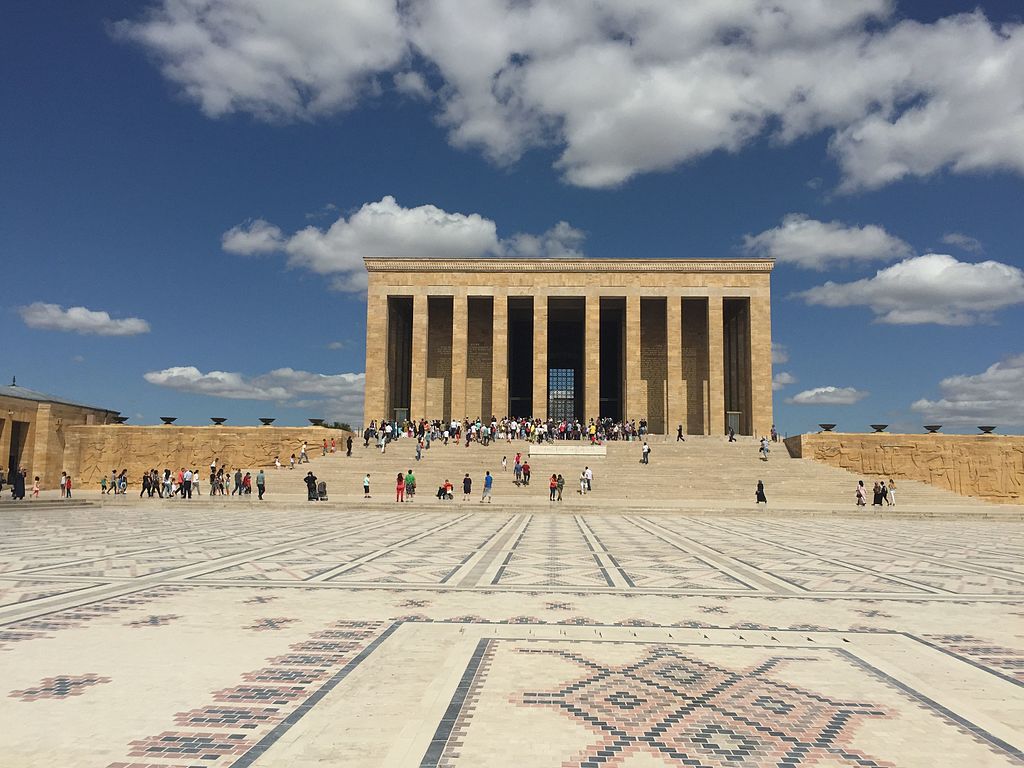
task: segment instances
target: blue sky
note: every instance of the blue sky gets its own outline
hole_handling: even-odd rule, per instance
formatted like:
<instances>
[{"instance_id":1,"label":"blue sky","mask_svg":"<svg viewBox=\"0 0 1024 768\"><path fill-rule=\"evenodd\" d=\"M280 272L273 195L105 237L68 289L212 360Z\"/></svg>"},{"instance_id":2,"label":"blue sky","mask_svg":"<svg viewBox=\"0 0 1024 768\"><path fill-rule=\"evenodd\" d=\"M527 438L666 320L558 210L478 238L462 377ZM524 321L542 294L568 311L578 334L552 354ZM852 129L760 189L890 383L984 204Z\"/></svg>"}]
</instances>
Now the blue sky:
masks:
<instances>
[{"instance_id":1,"label":"blue sky","mask_svg":"<svg viewBox=\"0 0 1024 768\"><path fill-rule=\"evenodd\" d=\"M841 4L744 0L682 4L665 0L625 3L420 0L396 7L368 0L278 3L268 0L61 3L42 1L7 5L0 29L0 253L4 289L0 297L0 376L36 389L122 411L140 424L168 414L198 425L217 415L239 424L274 415L285 424L323 415L359 422L366 321L360 255L558 255L719 258L775 255L773 338L780 344L775 405L779 430L796 434L826 420L854 432L880 421L913 432L926 422L965 432L987 422L1013 433L1024 427L1024 262L1024 29L1018 2L987 2L967 16L959 3L855 0Z\"/></svg>"}]
</instances>

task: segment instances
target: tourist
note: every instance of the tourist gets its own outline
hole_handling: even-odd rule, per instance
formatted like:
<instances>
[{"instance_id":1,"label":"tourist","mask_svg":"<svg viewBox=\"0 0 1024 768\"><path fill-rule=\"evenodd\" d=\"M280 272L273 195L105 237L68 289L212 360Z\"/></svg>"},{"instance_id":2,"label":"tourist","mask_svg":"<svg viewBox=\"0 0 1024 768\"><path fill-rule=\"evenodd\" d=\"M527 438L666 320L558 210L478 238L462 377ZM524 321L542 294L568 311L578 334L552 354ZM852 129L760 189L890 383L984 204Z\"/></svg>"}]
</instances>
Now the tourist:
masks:
<instances>
[{"instance_id":1,"label":"tourist","mask_svg":"<svg viewBox=\"0 0 1024 768\"><path fill-rule=\"evenodd\" d=\"M644 441L641 452L642 454L640 463L645 465L649 464L650 447L646 441Z\"/></svg>"},{"instance_id":2,"label":"tourist","mask_svg":"<svg viewBox=\"0 0 1024 768\"><path fill-rule=\"evenodd\" d=\"M32 498L38 498L40 491L40 476L35 476L32 489ZM65 487L62 485L61 492L63 498L65 491ZM64 482L66 478L62 477L62 482Z\"/></svg>"},{"instance_id":3,"label":"tourist","mask_svg":"<svg viewBox=\"0 0 1024 768\"><path fill-rule=\"evenodd\" d=\"M767 504L767 499L765 493L763 482L759 479L756 486L756 503L763 503Z\"/></svg>"},{"instance_id":4,"label":"tourist","mask_svg":"<svg viewBox=\"0 0 1024 768\"><path fill-rule=\"evenodd\" d=\"M773 423L770 430L771 442L778 442L779 437L778 433L774 424Z\"/></svg>"},{"instance_id":5,"label":"tourist","mask_svg":"<svg viewBox=\"0 0 1024 768\"><path fill-rule=\"evenodd\" d=\"M72 498L72 479L69 473L66 482L66 498Z\"/></svg>"},{"instance_id":6,"label":"tourist","mask_svg":"<svg viewBox=\"0 0 1024 768\"><path fill-rule=\"evenodd\" d=\"M184 472L182 478L182 490L181 497L191 499L192 495L191 491L193 474L190 469Z\"/></svg>"},{"instance_id":7,"label":"tourist","mask_svg":"<svg viewBox=\"0 0 1024 768\"><path fill-rule=\"evenodd\" d=\"M352 452L353 439L352 435L348 435L346 442L346 456L351 458Z\"/></svg>"},{"instance_id":8,"label":"tourist","mask_svg":"<svg viewBox=\"0 0 1024 768\"><path fill-rule=\"evenodd\" d=\"M558 482L556 474L552 474L550 478L549 485L549 501L554 503L556 497Z\"/></svg>"},{"instance_id":9,"label":"tourist","mask_svg":"<svg viewBox=\"0 0 1024 768\"><path fill-rule=\"evenodd\" d=\"M415 459L417 462L421 460L422 456L422 450L423 444L421 440L417 440L416 447Z\"/></svg>"},{"instance_id":10,"label":"tourist","mask_svg":"<svg viewBox=\"0 0 1024 768\"><path fill-rule=\"evenodd\" d=\"M66 472L62 471L60 481L60 497L63 498L66 496L66 482L67 476ZM34 488L33 496L38 496L38 494Z\"/></svg>"},{"instance_id":11,"label":"tourist","mask_svg":"<svg viewBox=\"0 0 1024 768\"><path fill-rule=\"evenodd\" d=\"M416 479L410 467L405 478L405 483L406 501L413 502L416 488Z\"/></svg>"},{"instance_id":12,"label":"tourist","mask_svg":"<svg viewBox=\"0 0 1024 768\"><path fill-rule=\"evenodd\" d=\"M686 440L683 436L683 427L680 423L677 428L677 435L676 440L677 442Z\"/></svg>"},{"instance_id":13,"label":"tourist","mask_svg":"<svg viewBox=\"0 0 1024 768\"><path fill-rule=\"evenodd\" d=\"M501 460L502 469L503 473L507 471L508 462L507 460L507 456L503 456Z\"/></svg>"},{"instance_id":14,"label":"tourist","mask_svg":"<svg viewBox=\"0 0 1024 768\"><path fill-rule=\"evenodd\" d=\"M469 474L466 473L462 482L463 486L463 501L468 500L470 496L472 487L472 480Z\"/></svg>"},{"instance_id":15,"label":"tourist","mask_svg":"<svg viewBox=\"0 0 1024 768\"><path fill-rule=\"evenodd\" d=\"M405 476L399 471L396 478L396 502L404 502L405 486Z\"/></svg>"},{"instance_id":16,"label":"tourist","mask_svg":"<svg viewBox=\"0 0 1024 768\"><path fill-rule=\"evenodd\" d=\"M763 436L760 441L759 453L763 461L767 462L769 458L770 445L767 437Z\"/></svg>"},{"instance_id":17,"label":"tourist","mask_svg":"<svg viewBox=\"0 0 1024 768\"><path fill-rule=\"evenodd\" d=\"M104 495L107 493L107 480L105 475L103 475L100 482L101 488L101 494ZM2 490L2 473L0 473L0 490Z\"/></svg>"},{"instance_id":18,"label":"tourist","mask_svg":"<svg viewBox=\"0 0 1024 768\"><path fill-rule=\"evenodd\" d=\"M318 501L317 484L317 477L310 471L308 471L304 479L304 481L307 487L307 501Z\"/></svg>"},{"instance_id":19,"label":"tourist","mask_svg":"<svg viewBox=\"0 0 1024 768\"><path fill-rule=\"evenodd\" d=\"M368 473L364 476L363 483L364 499L368 499L371 498L370 491L370 474Z\"/></svg>"},{"instance_id":20,"label":"tourist","mask_svg":"<svg viewBox=\"0 0 1024 768\"><path fill-rule=\"evenodd\" d=\"M200 478L198 470L194 469L192 471L192 478L191 491L195 493L197 497L201 495ZM188 497L191 498L191 492Z\"/></svg>"},{"instance_id":21,"label":"tourist","mask_svg":"<svg viewBox=\"0 0 1024 768\"><path fill-rule=\"evenodd\" d=\"M561 503L562 497L565 481L563 476L559 473L557 476L556 481L557 496L556 500Z\"/></svg>"},{"instance_id":22,"label":"tourist","mask_svg":"<svg viewBox=\"0 0 1024 768\"><path fill-rule=\"evenodd\" d=\"M234 475L234 486L231 493L233 497L237 492L240 498L242 492L242 481L243 477L240 468L236 468Z\"/></svg>"},{"instance_id":23,"label":"tourist","mask_svg":"<svg viewBox=\"0 0 1024 768\"><path fill-rule=\"evenodd\" d=\"M256 478L256 483L258 494L258 500L263 500L264 495L265 491L265 475L262 467L258 472Z\"/></svg>"},{"instance_id":24,"label":"tourist","mask_svg":"<svg viewBox=\"0 0 1024 768\"><path fill-rule=\"evenodd\" d=\"M279 470L282 466L279 456L275 456L275 468Z\"/></svg>"},{"instance_id":25,"label":"tourist","mask_svg":"<svg viewBox=\"0 0 1024 768\"><path fill-rule=\"evenodd\" d=\"M876 481L873 487L873 499L872 506L881 506L882 502L881 489L880 483Z\"/></svg>"},{"instance_id":26,"label":"tourist","mask_svg":"<svg viewBox=\"0 0 1024 768\"><path fill-rule=\"evenodd\" d=\"M896 488L894 480L890 478L889 482L888 491L888 506L895 506L896 502L895 498L895 494Z\"/></svg>"},{"instance_id":27,"label":"tourist","mask_svg":"<svg viewBox=\"0 0 1024 768\"><path fill-rule=\"evenodd\" d=\"M728 430L728 442L736 442L735 431L731 425Z\"/></svg>"},{"instance_id":28,"label":"tourist","mask_svg":"<svg viewBox=\"0 0 1024 768\"><path fill-rule=\"evenodd\" d=\"M328 453L328 442L326 438L323 439L322 450L322 457L326 457Z\"/></svg>"},{"instance_id":29,"label":"tourist","mask_svg":"<svg viewBox=\"0 0 1024 768\"><path fill-rule=\"evenodd\" d=\"M485 498L489 504L491 503L492 493L493 478L488 470L485 473L482 497L480 501L482 504Z\"/></svg>"},{"instance_id":30,"label":"tourist","mask_svg":"<svg viewBox=\"0 0 1024 768\"><path fill-rule=\"evenodd\" d=\"M587 480L585 471L581 471L579 479L579 484L580 486L579 493L584 496L587 492Z\"/></svg>"},{"instance_id":31,"label":"tourist","mask_svg":"<svg viewBox=\"0 0 1024 768\"><path fill-rule=\"evenodd\" d=\"M108 493L112 490L115 496L117 495L118 491L117 475L116 470L112 469L111 472L111 476L110 489L105 492Z\"/></svg>"},{"instance_id":32,"label":"tourist","mask_svg":"<svg viewBox=\"0 0 1024 768\"><path fill-rule=\"evenodd\" d=\"M863 480L858 480L858 483L856 491L856 503L858 507L862 507L866 506L866 489Z\"/></svg>"},{"instance_id":33,"label":"tourist","mask_svg":"<svg viewBox=\"0 0 1024 768\"><path fill-rule=\"evenodd\" d=\"M882 505L888 505L888 490L884 478L880 483L880 492Z\"/></svg>"},{"instance_id":34,"label":"tourist","mask_svg":"<svg viewBox=\"0 0 1024 768\"><path fill-rule=\"evenodd\" d=\"M303 441L300 449L299 456L299 464L305 463L309 463L309 460L307 450L307 442Z\"/></svg>"},{"instance_id":35,"label":"tourist","mask_svg":"<svg viewBox=\"0 0 1024 768\"><path fill-rule=\"evenodd\" d=\"M334 437L332 437L330 443L330 453L333 454L336 452L336 441Z\"/></svg>"},{"instance_id":36,"label":"tourist","mask_svg":"<svg viewBox=\"0 0 1024 768\"><path fill-rule=\"evenodd\" d=\"M12 484L12 499L24 500L25 496L25 489L26 473L23 467L15 472L11 480Z\"/></svg>"},{"instance_id":37,"label":"tourist","mask_svg":"<svg viewBox=\"0 0 1024 768\"><path fill-rule=\"evenodd\" d=\"M530 482L531 468L528 460L523 463L522 470L523 485L528 486Z\"/></svg>"},{"instance_id":38,"label":"tourist","mask_svg":"<svg viewBox=\"0 0 1024 768\"><path fill-rule=\"evenodd\" d=\"M585 466L584 472L584 476L586 480L587 491L590 492L594 489L592 488L593 478L593 471L589 466Z\"/></svg>"},{"instance_id":39,"label":"tourist","mask_svg":"<svg viewBox=\"0 0 1024 768\"><path fill-rule=\"evenodd\" d=\"M296 464L296 457L294 453L290 455L289 464L289 469L294 469Z\"/></svg>"},{"instance_id":40,"label":"tourist","mask_svg":"<svg viewBox=\"0 0 1024 768\"><path fill-rule=\"evenodd\" d=\"M516 459L514 466L514 483L518 486L520 485L522 476L522 466L519 460L518 453Z\"/></svg>"},{"instance_id":41,"label":"tourist","mask_svg":"<svg viewBox=\"0 0 1024 768\"><path fill-rule=\"evenodd\" d=\"M246 472L243 478L242 483L243 491L246 496L251 495L252 485L252 480L250 472Z\"/></svg>"}]
</instances>

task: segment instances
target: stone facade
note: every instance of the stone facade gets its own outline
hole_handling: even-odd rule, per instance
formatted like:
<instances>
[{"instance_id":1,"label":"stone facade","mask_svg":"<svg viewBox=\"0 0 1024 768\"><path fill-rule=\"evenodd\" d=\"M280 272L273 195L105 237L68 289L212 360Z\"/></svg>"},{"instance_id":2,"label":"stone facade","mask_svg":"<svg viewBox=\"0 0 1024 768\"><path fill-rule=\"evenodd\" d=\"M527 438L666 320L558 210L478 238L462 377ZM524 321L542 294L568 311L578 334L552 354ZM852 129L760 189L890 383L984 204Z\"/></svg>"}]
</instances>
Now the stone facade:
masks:
<instances>
[{"instance_id":1,"label":"stone facade","mask_svg":"<svg viewBox=\"0 0 1024 768\"><path fill-rule=\"evenodd\" d=\"M284 466L292 453L298 457L303 440L307 442L309 456L321 455L323 439L334 440L343 452L348 431L315 427L296 427L160 426L106 425L101 426L75 426L66 430L67 443L62 468L71 474L79 488L97 488L102 476L109 478L111 470L127 469L131 487L138 489L142 473L151 469L176 471L182 467L200 470L201 487L207 488L209 464L216 458L222 464L245 471L272 466L279 455Z\"/></svg>"},{"instance_id":2,"label":"stone facade","mask_svg":"<svg viewBox=\"0 0 1024 768\"><path fill-rule=\"evenodd\" d=\"M401 413L433 419L548 415L549 355L567 345L580 351L572 367L576 377L575 414L584 420L603 415L649 421L652 432L673 432L679 423L690 434L725 434L727 411L742 412L740 433L764 435L772 426L770 295L771 260L487 259L372 259L365 259L368 274L366 388L364 420L394 418ZM579 327L578 338L548 337L565 312L576 313L570 327ZM529 307L529 344L510 330L525 306ZM614 361L602 356L608 328L616 332ZM531 404L532 413L517 413L512 401ZM531 371L528 387L522 384L524 372ZM519 360L519 370L512 370L513 357Z\"/></svg>"},{"instance_id":3,"label":"stone facade","mask_svg":"<svg viewBox=\"0 0 1024 768\"><path fill-rule=\"evenodd\" d=\"M117 416L117 412L68 402L18 386L6 386L0 389L0 466L6 475L17 468L10 465L17 464L26 469L30 487L34 477L39 476L42 488L57 488L61 472L67 470L63 464L66 445L70 430L79 425L105 424Z\"/></svg>"},{"instance_id":4,"label":"stone facade","mask_svg":"<svg viewBox=\"0 0 1024 768\"><path fill-rule=\"evenodd\" d=\"M822 432L795 436L785 441L791 455L823 462L862 475L866 482L873 479L904 478L928 482L959 494L1004 503L1024 504L1024 436L931 434L919 435L882 433L856 434Z\"/></svg>"}]
</instances>

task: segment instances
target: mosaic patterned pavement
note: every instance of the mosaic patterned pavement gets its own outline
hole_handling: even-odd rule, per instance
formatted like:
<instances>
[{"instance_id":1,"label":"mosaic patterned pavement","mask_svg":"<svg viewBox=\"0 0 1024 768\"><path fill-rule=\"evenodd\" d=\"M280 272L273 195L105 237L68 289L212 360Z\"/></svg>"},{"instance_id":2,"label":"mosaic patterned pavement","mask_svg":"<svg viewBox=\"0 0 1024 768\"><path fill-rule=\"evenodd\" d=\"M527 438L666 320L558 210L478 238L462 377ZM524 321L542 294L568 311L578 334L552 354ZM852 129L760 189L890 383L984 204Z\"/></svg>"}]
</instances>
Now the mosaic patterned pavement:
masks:
<instances>
[{"instance_id":1,"label":"mosaic patterned pavement","mask_svg":"<svg viewBox=\"0 0 1024 768\"><path fill-rule=\"evenodd\" d=\"M992 521L529 512L396 507L386 511L332 506L198 507L171 510L140 506L35 511L3 505L0 516L0 765L181 768L243 766L494 766L750 768L1024 765L1024 530L1021 523Z\"/></svg>"}]
</instances>

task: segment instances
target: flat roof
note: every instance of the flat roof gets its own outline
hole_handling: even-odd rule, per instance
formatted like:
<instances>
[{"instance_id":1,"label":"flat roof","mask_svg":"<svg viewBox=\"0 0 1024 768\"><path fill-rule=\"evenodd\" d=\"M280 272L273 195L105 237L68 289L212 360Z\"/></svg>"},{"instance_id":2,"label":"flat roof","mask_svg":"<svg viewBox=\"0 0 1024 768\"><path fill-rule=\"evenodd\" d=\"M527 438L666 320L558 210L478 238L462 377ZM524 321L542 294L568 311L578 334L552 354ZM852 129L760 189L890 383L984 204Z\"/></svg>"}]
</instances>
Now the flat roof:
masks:
<instances>
[{"instance_id":1,"label":"flat roof","mask_svg":"<svg viewBox=\"0 0 1024 768\"><path fill-rule=\"evenodd\" d=\"M5 385L0 387L0 396L32 401L57 404L117 414L118 411L100 407L88 405L53 396L18 385Z\"/></svg>"},{"instance_id":2,"label":"flat roof","mask_svg":"<svg viewBox=\"0 0 1024 768\"><path fill-rule=\"evenodd\" d=\"M710 272L720 273L741 272L771 272L774 266L774 259L629 259L607 258L528 258L520 259L498 258L450 259L396 258L363 257L367 272L482 272L491 273L506 272L531 273L554 272L672 272L687 273Z\"/></svg>"}]
</instances>

